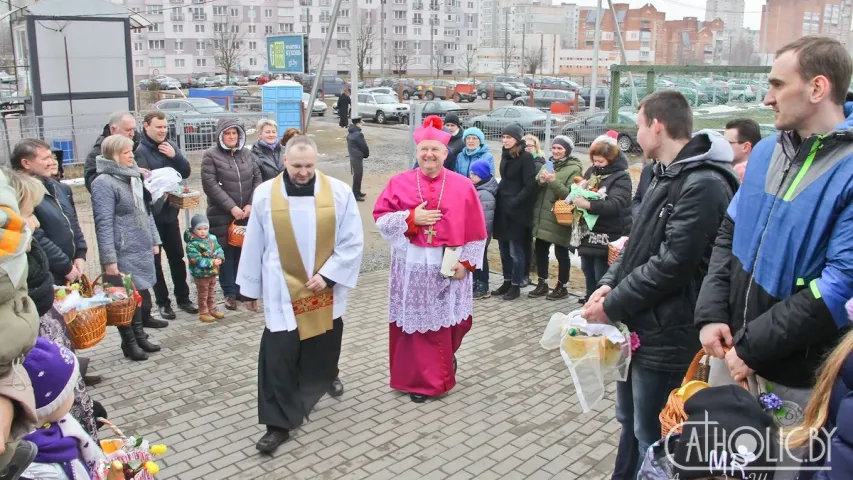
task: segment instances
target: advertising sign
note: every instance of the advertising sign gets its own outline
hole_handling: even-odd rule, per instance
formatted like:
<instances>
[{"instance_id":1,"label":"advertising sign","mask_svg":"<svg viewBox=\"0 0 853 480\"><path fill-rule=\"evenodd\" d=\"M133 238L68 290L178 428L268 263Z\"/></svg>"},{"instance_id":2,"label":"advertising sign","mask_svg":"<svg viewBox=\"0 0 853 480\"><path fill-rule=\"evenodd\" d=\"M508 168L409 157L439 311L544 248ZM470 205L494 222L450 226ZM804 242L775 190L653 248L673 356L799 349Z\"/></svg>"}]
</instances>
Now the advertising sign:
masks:
<instances>
[{"instance_id":1,"label":"advertising sign","mask_svg":"<svg viewBox=\"0 0 853 480\"><path fill-rule=\"evenodd\" d=\"M275 73L305 73L305 58L306 52L304 36L300 34L293 35L280 35L267 37L267 55L268 71Z\"/></svg>"}]
</instances>

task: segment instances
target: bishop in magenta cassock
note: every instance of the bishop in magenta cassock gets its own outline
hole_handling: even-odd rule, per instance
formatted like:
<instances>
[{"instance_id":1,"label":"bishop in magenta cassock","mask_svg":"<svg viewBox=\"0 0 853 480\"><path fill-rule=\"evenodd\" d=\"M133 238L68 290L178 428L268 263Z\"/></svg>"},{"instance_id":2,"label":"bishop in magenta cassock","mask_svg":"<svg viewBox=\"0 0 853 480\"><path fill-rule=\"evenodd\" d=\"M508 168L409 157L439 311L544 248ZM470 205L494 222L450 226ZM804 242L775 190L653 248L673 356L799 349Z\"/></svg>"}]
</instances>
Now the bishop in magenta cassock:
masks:
<instances>
[{"instance_id":1,"label":"bishop in magenta cassock","mask_svg":"<svg viewBox=\"0 0 853 480\"><path fill-rule=\"evenodd\" d=\"M390 358L390 384L393 389L409 393L412 401L419 403L447 392L455 386L456 353L464 336L472 326L473 300L472 273L482 262L487 235L484 217L476 191L470 179L442 167L451 135L443 130L439 117L430 116L414 132L418 167L394 176L379 197L374 208L374 217L381 234L392 247L389 304ZM446 250L454 248L460 256L451 266L452 276L442 275L441 268Z\"/></svg>"}]
</instances>

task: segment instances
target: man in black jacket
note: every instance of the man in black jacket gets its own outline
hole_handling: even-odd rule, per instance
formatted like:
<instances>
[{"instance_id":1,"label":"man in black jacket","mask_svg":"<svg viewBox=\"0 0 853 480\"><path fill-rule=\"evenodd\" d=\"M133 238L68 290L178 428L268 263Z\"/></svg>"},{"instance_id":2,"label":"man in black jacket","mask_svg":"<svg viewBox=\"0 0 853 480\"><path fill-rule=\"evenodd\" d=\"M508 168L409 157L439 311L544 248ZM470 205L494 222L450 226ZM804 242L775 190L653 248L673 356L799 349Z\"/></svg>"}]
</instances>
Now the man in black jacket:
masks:
<instances>
[{"instance_id":1,"label":"man in black jacket","mask_svg":"<svg viewBox=\"0 0 853 480\"><path fill-rule=\"evenodd\" d=\"M465 143L462 137L463 133L459 118L455 113L448 113L444 119L444 124L445 130L449 132L452 136L447 148L448 148L448 153L444 163L444 167L454 172L456 162L458 155L465 147Z\"/></svg>"},{"instance_id":2,"label":"man in black jacket","mask_svg":"<svg viewBox=\"0 0 853 480\"><path fill-rule=\"evenodd\" d=\"M143 133L140 144L135 153L136 161L140 168L151 170L170 167L176 170L184 179L188 178L191 172L189 163L178 147L166 139L168 132L168 125L165 115L158 110L146 114L143 125ZM165 202L160 212L155 212L154 219L162 242L161 251L166 253L173 282L177 306L186 313L195 314L199 311L189 299L189 289L186 278L187 272L184 260L184 249L178 219L178 209ZM161 258L162 252L154 256L157 280L154 291L160 315L167 320L176 319L175 314L171 307L168 289L163 272Z\"/></svg>"},{"instance_id":3,"label":"man in black jacket","mask_svg":"<svg viewBox=\"0 0 853 480\"><path fill-rule=\"evenodd\" d=\"M354 117L348 130L347 141L348 152L353 176L352 189L354 195L357 201L363 202L366 196L361 190L362 179L363 175L363 163L364 159L369 157L370 152L364 135L361 128L362 119L359 117Z\"/></svg>"},{"instance_id":4,"label":"man in black jacket","mask_svg":"<svg viewBox=\"0 0 853 480\"><path fill-rule=\"evenodd\" d=\"M619 321L639 336L640 348L635 352L627 382L617 382L616 417L623 424L613 479L634 479L647 448L661 437L659 415L672 389L678 387L693 357L701 347L693 319L696 298L705 273L716 233L738 183L731 166L733 155L730 145L718 132L704 130L691 137L693 117L686 99L677 91L657 91L642 101L638 116L638 140L647 156L658 159L652 182L633 225L626 248L604 277L584 308L584 318L593 322Z\"/></svg>"},{"instance_id":5,"label":"man in black jacket","mask_svg":"<svg viewBox=\"0 0 853 480\"><path fill-rule=\"evenodd\" d=\"M136 121L134 116L130 113L126 111L120 111L111 115L102 133L96 140L90 152L87 156L84 166L84 179L86 188L91 194L91 183L97 177L96 166L96 157L101 154L101 145L104 139L109 136L117 134L125 136L132 139L134 143L133 149L136 150L140 142L139 134L136 128Z\"/></svg>"}]
</instances>

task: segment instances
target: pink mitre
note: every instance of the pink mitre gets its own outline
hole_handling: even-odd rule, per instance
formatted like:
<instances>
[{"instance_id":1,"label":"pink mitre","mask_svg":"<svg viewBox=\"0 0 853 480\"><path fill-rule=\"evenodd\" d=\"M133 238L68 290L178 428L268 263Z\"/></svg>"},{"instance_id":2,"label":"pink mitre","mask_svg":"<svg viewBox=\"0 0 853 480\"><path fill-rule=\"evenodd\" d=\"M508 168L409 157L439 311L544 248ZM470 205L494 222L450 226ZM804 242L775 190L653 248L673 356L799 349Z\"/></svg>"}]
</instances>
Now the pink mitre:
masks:
<instances>
[{"instance_id":1,"label":"pink mitre","mask_svg":"<svg viewBox=\"0 0 853 480\"><path fill-rule=\"evenodd\" d=\"M441 118L434 115L430 115L424 119L422 126L416 128L413 135L416 144L419 144L424 141L431 140L437 141L443 145L447 146L452 137L451 134L443 130L443 122Z\"/></svg>"}]
</instances>

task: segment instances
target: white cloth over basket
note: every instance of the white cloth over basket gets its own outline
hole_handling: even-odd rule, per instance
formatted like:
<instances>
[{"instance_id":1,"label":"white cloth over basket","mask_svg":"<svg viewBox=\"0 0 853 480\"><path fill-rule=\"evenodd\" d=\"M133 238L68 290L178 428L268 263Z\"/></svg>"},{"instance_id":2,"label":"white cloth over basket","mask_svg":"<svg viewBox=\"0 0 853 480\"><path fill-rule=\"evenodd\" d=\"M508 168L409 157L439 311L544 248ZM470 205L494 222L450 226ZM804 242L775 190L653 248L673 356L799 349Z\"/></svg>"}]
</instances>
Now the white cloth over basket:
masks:
<instances>
[{"instance_id":1,"label":"white cloth over basket","mask_svg":"<svg viewBox=\"0 0 853 480\"><path fill-rule=\"evenodd\" d=\"M605 392L605 381L615 380L626 381L631 359L630 334L624 324L603 324L589 323L581 317L581 310L575 310L567 315L557 312L551 317L540 341L542 347L549 350L560 348L561 355L571 375L578 399L584 413L589 412L593 406L603 399ZM576 336L568 335L572 328L576 329Z\"/></svg>"}]
</instances>

